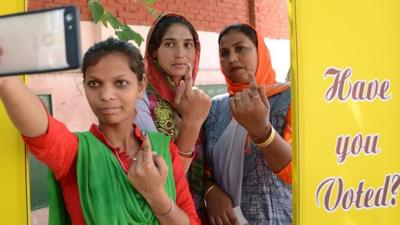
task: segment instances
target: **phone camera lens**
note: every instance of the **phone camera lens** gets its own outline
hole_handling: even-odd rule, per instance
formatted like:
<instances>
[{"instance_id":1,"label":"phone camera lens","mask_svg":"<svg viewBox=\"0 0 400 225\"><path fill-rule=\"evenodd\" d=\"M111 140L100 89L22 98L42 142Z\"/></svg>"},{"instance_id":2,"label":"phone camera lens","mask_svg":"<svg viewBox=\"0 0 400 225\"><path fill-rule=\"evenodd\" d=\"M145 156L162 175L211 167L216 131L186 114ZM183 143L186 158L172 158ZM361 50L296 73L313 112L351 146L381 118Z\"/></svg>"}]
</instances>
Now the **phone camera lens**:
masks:
<instances>
[{"instance_id":1,"label":"phone camera lens","mask_svg":"<svg viewBox=\"0 0 400 225\"><path fill-rule=\"evenodd\" d=\"M65 18L67 22L70 22L74 19L72 14L70 13L68 14L67 14Z\"/></svg>"}]
</instances>

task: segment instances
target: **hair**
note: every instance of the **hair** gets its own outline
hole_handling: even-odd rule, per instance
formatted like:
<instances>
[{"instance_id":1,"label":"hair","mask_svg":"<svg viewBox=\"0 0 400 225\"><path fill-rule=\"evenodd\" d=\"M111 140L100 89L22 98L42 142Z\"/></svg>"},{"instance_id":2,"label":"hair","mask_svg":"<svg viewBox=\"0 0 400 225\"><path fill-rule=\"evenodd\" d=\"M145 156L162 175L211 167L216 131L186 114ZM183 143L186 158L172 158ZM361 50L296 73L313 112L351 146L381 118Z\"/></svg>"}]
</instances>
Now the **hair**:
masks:
<instances>
[{"instance_id":1,"label":"hair","mask_svg":"<svg viewBox=\"0 0 400 225\"><path fill-rule=\"evenodd\" d=\"M162 17L155 27L152 35L150 38L148 45L148 52L151 54L155 52L159 47L166 32L168 31L169 27L175 24L180 24L188 28L194 40L195 46L197 48L199 43L198 43L197 39L198 36L196 31L193 26L188 20L181 16L177 15L164 15L166 16Z\"/></svg>"},{"instance_id":2,"label":"hair","mask_svg":"<svg viewBox=\"0 0 400 225\"><path fill-rule=\"evenodd\" d=\"M222 37L228 34L233 31L239 31L246 35L254 44L257 48L258 46L257 35L255 31L251 26L244 24L233 24L223 29L223 30L220 34L218 40L219 45L221 42Z\"/></svg>"},{"instance_id":3,"label":"hair","mask_svg":"<svg viewBox=\"0 0 400 225\"><path fill-rule=\"evenodd\" d=\"M129 42L123 41L113 38L108 38L108 39L97 43L88 49L84 56L81 70L85 79L85 74L88 67L94 65L98 63L100 59L111 53L121 53L125 55L128 60L129 66L132 72L134 72L137 76L138 82L143 80L144 69L143 58L139 50Z\"/></svg>"}]
</instances>

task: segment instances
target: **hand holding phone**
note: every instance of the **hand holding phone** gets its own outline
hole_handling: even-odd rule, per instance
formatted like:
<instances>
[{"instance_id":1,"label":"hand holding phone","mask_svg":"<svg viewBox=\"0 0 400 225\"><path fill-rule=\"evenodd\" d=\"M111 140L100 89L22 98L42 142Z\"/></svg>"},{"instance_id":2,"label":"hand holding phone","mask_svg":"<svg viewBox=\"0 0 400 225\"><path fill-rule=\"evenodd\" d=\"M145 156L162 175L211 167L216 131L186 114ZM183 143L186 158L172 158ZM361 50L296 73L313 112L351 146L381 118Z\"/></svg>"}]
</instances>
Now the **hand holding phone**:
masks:
<instances>
[{"instance_id":1,"label":"hand holding phone","mask_svg":"<svg viewBox=\"0 0 400 225\"><path fill-rule=\"evenodd\" d=\"M55 8L8 15L4 16L0 16L0 47L1 51L0 60L0 76L26 74L56 71L79 68L81 64L81 57L79 20L79 10L73 6L67 6L65 7Z\"/></svg>"}]
</instances>

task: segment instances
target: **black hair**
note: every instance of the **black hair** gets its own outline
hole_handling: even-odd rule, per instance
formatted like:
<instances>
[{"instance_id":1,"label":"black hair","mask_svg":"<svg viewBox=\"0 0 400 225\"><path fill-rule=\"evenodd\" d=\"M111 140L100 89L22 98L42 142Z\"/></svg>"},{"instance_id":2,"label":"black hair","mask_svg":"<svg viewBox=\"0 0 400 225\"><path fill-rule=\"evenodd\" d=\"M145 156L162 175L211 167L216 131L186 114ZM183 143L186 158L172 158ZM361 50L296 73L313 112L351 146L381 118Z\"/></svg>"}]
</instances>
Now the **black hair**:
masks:
<instances>
[{"instance_id":1,"label":"black hair","mask_svg":"<svg viewBox=\"0 0 400 225\"><path fill-rule=\"evenodd\" d=\"M193 38L196 49L198 46L199 48L198 37L197 33L193 26L188 20L181 16L177 15L165 15L157 24L149 41L148 46L148 51L150 55L154 53L159 47L161 45L162 39L169 28L171 26L174 24L179 24L183 25L187 28L188 28Z\"/></svg>"},{"instance_id":2,"label":"black hair","mask_svg":"<svg viewBox=\"0 0 400 225\"><path fill-rule=\"evenodd\" d=\"M97 43L88 49L84 56L81 70L84 76L88 67L95 64L99 62L100 59L107 55L111 53L122 53L127 57L131 71L135 73L139 82L143 80L144 69L143 58L139 50L129 42L123 41L113 38L108 38L108 39Z\"/></svg>"},{"instance_id":3,"label":"black hair","mask_svg":"<svg viewBox=\"0 0 400 225\"><path fill-rule=\"evenodd\" d=\"M218 43L220 44L222 37L228 34L233 31L239 31L246 35L254 44L257 48L258 46L257 36L255 31L251 26L244 24L233 24L223 29L223 30L220 34L218 39Z\"/></svg>"}]
</instances>

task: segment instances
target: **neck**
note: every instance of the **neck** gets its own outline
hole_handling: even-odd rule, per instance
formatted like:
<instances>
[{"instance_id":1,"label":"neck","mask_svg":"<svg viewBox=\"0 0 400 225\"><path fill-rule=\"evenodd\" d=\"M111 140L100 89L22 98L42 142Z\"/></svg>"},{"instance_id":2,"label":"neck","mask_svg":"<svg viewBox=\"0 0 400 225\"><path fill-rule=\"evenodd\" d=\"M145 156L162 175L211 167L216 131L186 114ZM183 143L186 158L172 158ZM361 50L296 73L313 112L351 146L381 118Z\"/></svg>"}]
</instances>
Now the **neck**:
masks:
<instances>
[{"instance_id":1,"label":"neck","mask_svg":"<svg viewBox=\"0 0 400 225\"><path fill-rule=\"evenodd\" d=\"M114 148L118 148L122 151L126 152L130 156L134 155L137 150L137 142L136 138L134 134L134 130L132 124L132 122L127 121L123 123L108 125L110 124L105 124L100 122L99 127L99 128L104 134L107 140Z\"/></svg>"}]
</instances>

